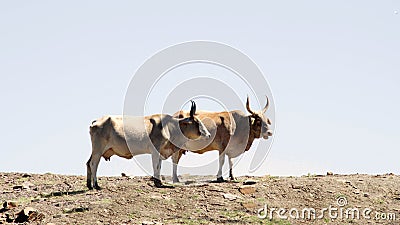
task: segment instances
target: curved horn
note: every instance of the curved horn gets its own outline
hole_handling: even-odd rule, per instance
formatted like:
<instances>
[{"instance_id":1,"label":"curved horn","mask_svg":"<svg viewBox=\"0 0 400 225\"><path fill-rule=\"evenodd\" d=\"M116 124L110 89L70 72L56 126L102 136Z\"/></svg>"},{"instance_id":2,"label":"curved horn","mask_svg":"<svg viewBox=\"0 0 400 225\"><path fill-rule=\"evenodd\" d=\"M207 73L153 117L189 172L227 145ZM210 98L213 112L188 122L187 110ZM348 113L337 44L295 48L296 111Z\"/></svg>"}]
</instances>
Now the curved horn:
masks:
<instances>
[{"instance_id":1,"label":"curved horn","mask_svg":"<svg viewBox=\"0 0 400 225\"><path fill-rule=\"evenodd\" d=\"M247 95L246 107L247 111L252 114L254 114L254 113L250 108L249 98Z\"/></svg>"},{"instance_id":2,"label":"curved horn","mask_svg":"<svg viewBox=\"0 0 400 225\"><path fill-rule=\"evenodd\" d=\"M192 99L191 102L192 104L190 112L190 117L193 118L195 114L196 110L196 105L194 101Z\"/></svg>"},{"instance_id":3,"label":"curved horn","mask_svg":"<svg viewBox=\"0 0 400 225\"><path fill-rule=\"evenodd\" d=\"M265 113L267 110L269 106L269 100L267 96L266 95L266 100L267 100L266 104L263 109L262 112L263 113Z\"/></svg>"}]
</instances>

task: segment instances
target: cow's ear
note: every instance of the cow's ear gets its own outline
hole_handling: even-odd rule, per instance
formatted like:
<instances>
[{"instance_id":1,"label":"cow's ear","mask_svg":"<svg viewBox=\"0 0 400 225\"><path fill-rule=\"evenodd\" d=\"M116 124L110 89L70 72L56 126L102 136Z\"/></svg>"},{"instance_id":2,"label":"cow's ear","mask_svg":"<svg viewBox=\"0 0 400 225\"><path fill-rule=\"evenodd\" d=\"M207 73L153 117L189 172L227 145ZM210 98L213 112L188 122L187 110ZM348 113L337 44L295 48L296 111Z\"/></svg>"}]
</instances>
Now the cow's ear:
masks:
<instances>
[{"instance_id":1,"label":"cow's ear","mask_svg":"<svg viewBox=\"0 0 400 225\"><path fill-rule=\"evenodd\" d=\"M270 125L272 124L269 118L267 118L267 124Z\"/></svg>"},{"instance_id":2,"label":"cow's ear","mask_svg":"<svg viewBox=\"0 0 400 225\"><path fill-rule=\"evenodd\" d=\"M255 121L255 118L251 117L251 125L254 125Z\"/></svg>"}]
</instances>

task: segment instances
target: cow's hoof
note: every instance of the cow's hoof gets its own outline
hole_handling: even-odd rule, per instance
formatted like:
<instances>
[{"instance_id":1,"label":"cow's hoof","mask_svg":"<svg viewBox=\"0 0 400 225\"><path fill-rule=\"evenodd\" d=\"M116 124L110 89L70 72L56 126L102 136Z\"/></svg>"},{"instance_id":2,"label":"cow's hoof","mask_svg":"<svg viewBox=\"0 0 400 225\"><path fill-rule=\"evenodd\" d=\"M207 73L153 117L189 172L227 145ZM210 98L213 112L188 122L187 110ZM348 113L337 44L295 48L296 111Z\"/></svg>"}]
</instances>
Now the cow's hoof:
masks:
<instances>
[{"instance_id":1,"label":"cow's hoof","mask_svg":"<svg viewBox=\"0 0 400 225\"><path fill-rule=\"evenodd\" d=\"M179 183L180 181L178 178L177 179L173 179L173 183Z\"/></svg>"},{"instance_id":2,"label":"cow's hoof","mask_svg":"<svg viewBox=\"0 0 400 225\"><path fill-rule=\"evenodd\" d=\"M155 179L154 177L154 183L155 187L160 188L164 187L163 186L162 182L158 179Z\"/></svg>"},{"instance_id":3,"label":"cow's hoof","mask_svg":"<svg viewBox=\"0 0 400 225\"><path fill-rule=\"evenodd\" d=\"M99 190L103 189L98 185L96 183L94 186L94 189Z\"/></svg>"},{"instance_id":4,"label":"cow's hoof","mask_svg":"<svg viewBox=\"0 0 400 225\"><path fill-rule=\"evenodd\" d=\"M225 181L223 177L222 177L218 177L216 181L218 183L226 182Z\"/></svg>"}]
</instances>

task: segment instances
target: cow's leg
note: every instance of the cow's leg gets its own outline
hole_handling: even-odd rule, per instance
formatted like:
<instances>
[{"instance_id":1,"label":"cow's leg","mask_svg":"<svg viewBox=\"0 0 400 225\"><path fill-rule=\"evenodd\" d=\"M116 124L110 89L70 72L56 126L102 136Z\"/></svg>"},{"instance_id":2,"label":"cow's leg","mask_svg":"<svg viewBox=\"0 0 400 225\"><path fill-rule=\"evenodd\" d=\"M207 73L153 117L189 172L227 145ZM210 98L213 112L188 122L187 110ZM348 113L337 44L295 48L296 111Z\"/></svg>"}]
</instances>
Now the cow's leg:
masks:
<instances>
[{"instance_id":1,"label":"cow's leg","mask_svg":"<svg viewBox=\"0 0 400 225\"><path fill-rule=\"evenodd\" d=\"M92 180L92 174L90 165L92 158L92 156L90 156L90 157L86 164L87 168L87 185L88 189L92 190L93 189L92 182L93 178Z\"/></svg>"},{"instance_id":2,"label":"cow's leg","mask_svg":"<svg viewBox=\"0 0 400 225\"><path fill-rule=\"evenodd\" d=\"M173 183L175 183L180 182L178 177L177 174L177 167L180 159L182 155L182 150L178 150L180 151L176 151L172 156L173 168Z\"/></svg>"},{"instance_id":3,"label":"cow's leg","mask_svg":"<svg viewBox=\"0 0 400 225\"><path fill-rule=\"evenodd\" d=\"M156 187L162 187L162 183L160 179L161 165L161 159L160 155L157 151L153 151L152 156L153 171L153 175L154 183Z\"/></svg>"},{"instance_id":4,"label":"cow's leg","mask_svg":"<svg viewBox=\"0 0 400 225\"><path fill-rule=\"evenodd\" d=\"M233 159L229 156L228 155L229 165L229 174L230 180L234 181L235 179L233 175Z\"/></svg>"},{"instance_id":5,"label":"cow's leg","mask_svg":"<svg viewBox=\"0 0 400 225\"><path fill-rule=\"evenodd\" d=\"M221 153L219 156L219 169L217 175L217 182L223 182L224 180L222 174L222 170L225 160L225 153Z\"/></svg>"},{"instance_id":6,"label":"cow's leg","mask_svg":"<svg viewBox=\"0 0 400 225\"><path fill-rule=\"evenodd\" d=\"M92 154L91 159L88 163L89 163L88 169L90 166L91 176L93 180L93 187L98 190L100 190L101 189L98 184L97 179L97 170L101 157L101 155L97 154ZM89 185L88 188L90 189Z\"/></svg>"}]
</instances>

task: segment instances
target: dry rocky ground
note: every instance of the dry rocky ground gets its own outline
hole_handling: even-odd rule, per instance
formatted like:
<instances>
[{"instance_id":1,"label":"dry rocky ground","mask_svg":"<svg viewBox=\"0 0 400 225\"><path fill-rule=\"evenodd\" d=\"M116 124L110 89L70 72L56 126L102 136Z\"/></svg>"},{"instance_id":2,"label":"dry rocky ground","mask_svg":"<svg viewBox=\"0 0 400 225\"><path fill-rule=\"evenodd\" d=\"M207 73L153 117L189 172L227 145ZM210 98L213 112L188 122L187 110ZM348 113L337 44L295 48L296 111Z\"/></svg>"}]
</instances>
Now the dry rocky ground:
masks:
<instances>
[{"instance_id":1,"label":"dry rocky ground","mask_svg":"<svg viewBox=\"0 0 400 225\"><path fill-rule=\"evenodd\" d=\"M298 177L239 177L236 182L215 183L209 182L215 177L193 176L185 175L180 178L183 183L164 188L155 188L148 177L100 177L99 185L104 188L99 191L86 189L84 176L70 176L51 174L0 173L0 223L63 224L400 224L400 176L391 174L381 175L313 175ZM261 208L267 208L261 212L259 219L256 212ZM352 209L358 209L361 218L357 218L357 211ZM279 215L289 217L279 219ZM272 208L284 208L279 211ZM165 183L171 179L167 176Z\"/></svg>"}]
</instances>

